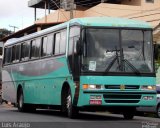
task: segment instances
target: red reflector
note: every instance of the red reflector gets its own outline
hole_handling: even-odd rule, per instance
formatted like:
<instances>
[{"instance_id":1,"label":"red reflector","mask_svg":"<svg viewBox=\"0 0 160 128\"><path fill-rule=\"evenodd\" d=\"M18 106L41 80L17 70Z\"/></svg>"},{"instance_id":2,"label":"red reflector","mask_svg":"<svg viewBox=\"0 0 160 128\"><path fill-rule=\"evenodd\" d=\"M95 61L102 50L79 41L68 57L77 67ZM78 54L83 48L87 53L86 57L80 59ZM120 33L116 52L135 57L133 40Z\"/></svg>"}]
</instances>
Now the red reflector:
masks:
<instances>
[{"instance_id":1,"label":"red reflector","mask_svg":"<svg viewBox=\"0 0 160 128\"><path fill-rule=\"evenodd\" d=\"M90 100L90 104L93 105L101 105L102 104L102 100Z\"/></svg>"}]
</instances>

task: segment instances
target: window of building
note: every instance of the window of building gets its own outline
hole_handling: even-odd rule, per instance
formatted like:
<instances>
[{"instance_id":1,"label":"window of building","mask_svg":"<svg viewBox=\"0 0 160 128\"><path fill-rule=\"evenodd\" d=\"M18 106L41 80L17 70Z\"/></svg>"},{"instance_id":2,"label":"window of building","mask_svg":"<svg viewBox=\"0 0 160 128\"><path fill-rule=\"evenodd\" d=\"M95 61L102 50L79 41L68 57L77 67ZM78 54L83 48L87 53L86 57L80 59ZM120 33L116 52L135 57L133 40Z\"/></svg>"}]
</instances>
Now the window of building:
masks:
<instances>
[{"instance_id":1,"label":"window of building","mask_svg":"<svg viewBox=\"0 0 160 128\"><path fill-rule=\"evenodd\" d=\"M148 3L154 3L154 0L145 0L147 4Z\"/></svg>"},{"instance_id":2,"label":"window of building","mask_svg":"<svg viewBox=\"0 0 160 128\"><path fill-rule=\"evenodd\" d=\"M23 61L25 61L29 59L29 55L30 47L30 42L26 42L22 44L22 48L21 53L22 51L21 56L22 54L21 59Z\"/></svg>"}]
</instances>

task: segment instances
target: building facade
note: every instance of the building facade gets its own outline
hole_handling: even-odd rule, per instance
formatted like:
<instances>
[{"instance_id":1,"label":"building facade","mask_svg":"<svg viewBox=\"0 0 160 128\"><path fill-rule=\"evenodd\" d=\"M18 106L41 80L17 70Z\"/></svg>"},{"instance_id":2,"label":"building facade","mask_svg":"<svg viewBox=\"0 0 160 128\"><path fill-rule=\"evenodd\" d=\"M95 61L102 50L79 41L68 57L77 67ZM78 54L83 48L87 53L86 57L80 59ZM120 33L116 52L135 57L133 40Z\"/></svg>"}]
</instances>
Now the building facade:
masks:
<instances>
[{"instance_id":1,"label":"building facade","mask_svg":"<svg viewBox=\"0 0 160 128\"><path fill-rule=\"evenodd\" d=\"M160 43L160 34L159 30L156 30L157 26L159 26L160 22L160 0L79 0L79 2L78 2L75 0L75 4L77 5L77 9L74 9L73 12L73 16L74 18L83 17L102 16L106 16L119 17L133 19L145 21L150 23L155 31L154 32L154 41L158 43ZM44 16L43 18L36 21L35 20L36 25L38 23L49 23L64 22L69 20L70 18L70 11L65 11L64 9L58 8L58 6L61 7L60 4L61 1L59 0L48 0L46 1L50 1L50 3L55 4L57 3L56 10L48 15ZM34 1L36 0L31 0L28 2L32 2L32 6L29 7L35 7L39 4L45 1L47 0L39 0L40 1L34 4ZM82 3L85 1L86 1L86 3ZM43 8L42 5L41 8Z\"/></svg>"}]
</instances>

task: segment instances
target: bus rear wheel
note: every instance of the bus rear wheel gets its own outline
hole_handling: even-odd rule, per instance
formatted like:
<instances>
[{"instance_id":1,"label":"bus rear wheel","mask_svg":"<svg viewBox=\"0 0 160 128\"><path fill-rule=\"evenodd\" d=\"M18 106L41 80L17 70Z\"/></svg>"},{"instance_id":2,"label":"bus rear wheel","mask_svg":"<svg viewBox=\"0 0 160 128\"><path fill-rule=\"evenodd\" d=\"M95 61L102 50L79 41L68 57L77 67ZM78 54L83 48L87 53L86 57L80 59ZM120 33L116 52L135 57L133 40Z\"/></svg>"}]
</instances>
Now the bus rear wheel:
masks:
<instances>
[{"instance_id":1,"label":"bus rear wheel","mask_svg":"<svg viewBox=\"0 0 160 128\"><path fill-rule=\"evenodd\" d=\"M24 103L24 99L23 90L21 88L18 93L18 110L21 112L25 112L26 110L26 105Z\"/></svg>"}]
</instances>

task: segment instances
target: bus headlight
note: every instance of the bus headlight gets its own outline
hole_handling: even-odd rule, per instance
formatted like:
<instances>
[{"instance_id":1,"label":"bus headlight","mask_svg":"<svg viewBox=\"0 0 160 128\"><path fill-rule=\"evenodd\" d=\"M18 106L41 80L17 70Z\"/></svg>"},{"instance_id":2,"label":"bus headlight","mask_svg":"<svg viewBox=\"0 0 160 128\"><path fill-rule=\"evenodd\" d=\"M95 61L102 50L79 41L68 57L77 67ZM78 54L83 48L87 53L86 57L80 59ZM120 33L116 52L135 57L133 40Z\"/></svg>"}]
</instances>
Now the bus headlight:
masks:
<instances>
[{"instance_id":1,"label":"bus headlight","mask_svg":"<svg viewBox=\"0 0 160 128\"><path fill-rule=\"evenodd\" d=\"M141 90L148 90L152 91L156 90L156 86L150 86L152 85L146 86L148 85L143 85L142 87L141 85Z\"/></svg>"},{"instance_id":2,"label":"bus headlight","mask_svg":"<svg viewBox=\"0 0 160 128\"><path fill-rule=\"evenodd\" d=\"M102 89L103 88L102 85L95 85L83 84L83 88L84 90L88 89L91 90Z\"/></svg>"}]
</instances>

